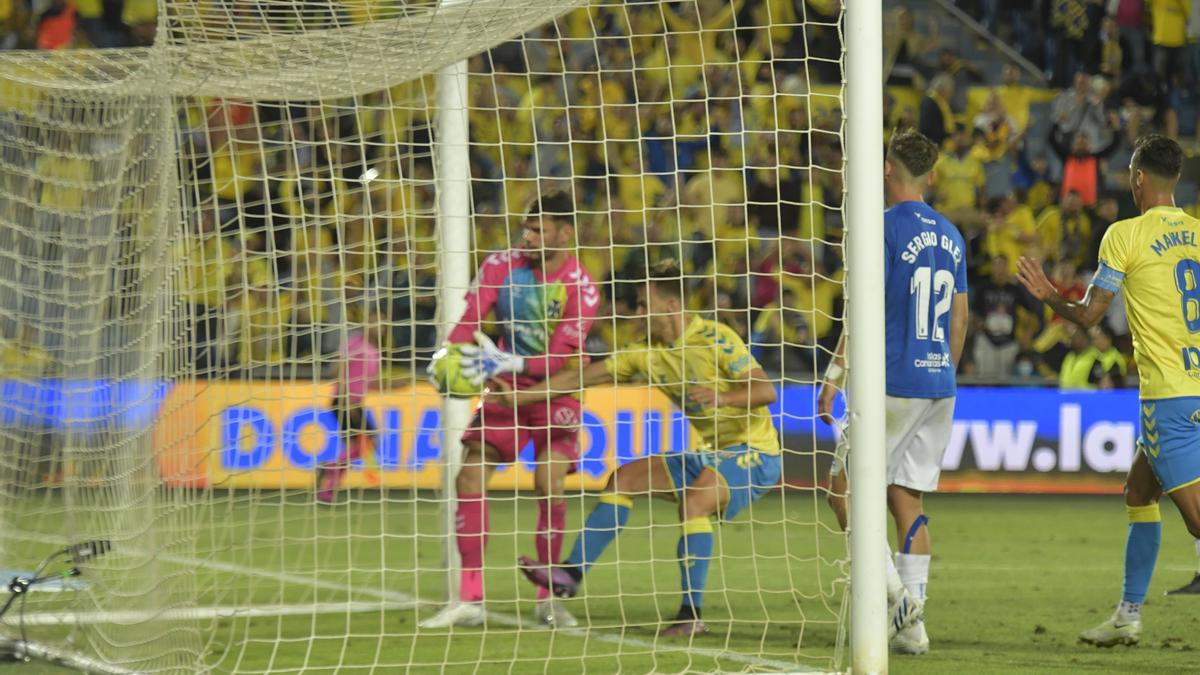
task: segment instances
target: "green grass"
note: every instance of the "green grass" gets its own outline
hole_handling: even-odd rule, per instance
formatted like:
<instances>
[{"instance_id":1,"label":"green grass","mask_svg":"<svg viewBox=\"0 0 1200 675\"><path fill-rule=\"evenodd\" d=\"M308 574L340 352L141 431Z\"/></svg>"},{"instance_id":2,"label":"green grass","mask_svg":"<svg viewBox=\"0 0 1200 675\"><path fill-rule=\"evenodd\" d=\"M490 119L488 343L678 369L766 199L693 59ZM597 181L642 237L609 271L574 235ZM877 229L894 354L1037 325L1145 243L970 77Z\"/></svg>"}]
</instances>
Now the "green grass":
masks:
<instances>
[{"instance_id":1,"label":"green grass","mask_svg":"<svg viewBox=\"0 0 1200 675\"><path fill-rule=\"evenodd\" d=\"M567 603L587 630L556 634L517 623L533 611L534 592L512 567L516 554L532 551L531 530L537 514L531 499L498 499L492 504L487 583L490 610L501 616L486 629L416 632L416 622L435 608L432 602L418 609L376 607L370 611L209 619L178 623L185 631L163 638L159 647L187 645L202 650L213 672L471 672L691 672L773 670L787 663L814 669L835 667L839 613L846 589L840 580L844 544L824 506L810 493L792 493L785 499L772 495L755 506L753 524L743 519L721 528L705 611L712 633L691 642L657 640L656 629L678 607L678 573L674 558L678 530L672 504L639 505L627 530L587 579L585 596ZM938 495L928 501L935 547L927 620L934 650L925 657L894 657L891 673L977 673L1180 672L1197 668L1195 648L1200 646L1200 598L1164 598L1163 591L1188 579L1195 567L1193 547L1173 508L1164 506L1164 545L1146 613L1146 630L1141 647L1097 650L1075 644L1076 633L1106 618L1120 590L1125 518L1120 497L1013 497ZM159 583L113 576L124 560L119 554L93 572L99 586L119 578L148 587L104 608L126 608L151 591L168 601L197 592L203 605L248 607L301 606L316 602L395 602L409 596L431 601L442 597L438 510L427 495L365 493L334 509L318 509L302 497L237 492L200 510L183 506L161 522L196 538L175 538L166 550L207 561L199 566L175 557L157 561ZM119 641L145 632L136 626L125 631L90 629L82 634L91 644ZM48 610L70 600L66 594L40 594L30 611ZM62 628L31 627L31 638L53 641L65 636ZM571 503L571 525L578 526L591 498ZM59 672L41 667L0 665L1 673ZM230 574L235 567L261 571L261 575ZM54 505L43 501L30 508L49 510Z\"/></svg>"}]
</instances>

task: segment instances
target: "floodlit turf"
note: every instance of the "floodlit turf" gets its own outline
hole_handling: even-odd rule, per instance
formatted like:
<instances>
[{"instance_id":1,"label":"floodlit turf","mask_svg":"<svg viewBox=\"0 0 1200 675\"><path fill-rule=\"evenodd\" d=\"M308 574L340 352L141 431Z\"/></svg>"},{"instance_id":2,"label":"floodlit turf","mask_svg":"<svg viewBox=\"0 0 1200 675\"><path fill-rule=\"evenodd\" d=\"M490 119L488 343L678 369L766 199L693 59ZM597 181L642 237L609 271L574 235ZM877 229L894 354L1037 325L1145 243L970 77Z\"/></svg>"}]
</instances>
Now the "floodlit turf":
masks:
<instances>
[{"instance_id":1,"label":"floodlit turf","mask_svg":"<svg viewBox=\"0 0 1200 675\"><path fill-rule=\"evenodd\" d=\"M833 664L838 610L844 588L837 580L840 538L828 528L832 520L810 493L791 499L767 498L755 512L755 525L738 522L721 530L722 563L713 567L706 610L712 633L692 641L656 641L657 620L674 611L678 598L678 573L673 561L678 529L669 503L636 510L630 527L603 561L586 582L587 596L567 603L589 630L555 634L528 626L517 630L517 617L531 615L533 591L510 567L517 552L533 552L529 531L537 514L531 502L498 501L492 509L487 584L498 619L487 629L417 632L414 624L434 607L204 620L213 629L206 656L214 671L293 672L423 672L471 672L650 672L769 671L790 663L819 668ZM936 551L927 620L934 648L926 657L894 657L892 673L1182 672L1200 669L1200 597L1164 598L1163 591L1188 579L1195 566L1193 545L1173 508L1164 506L1164 547L1146 611L1146 631L1140 647L1099 650L1075 644L1076 633L1106 618L1119 592L1125 520L1120 497L1006 497L951 495L931 498L929 508ZM317 509L300 497L244 494L216 506L200 520L220 525L199 531L198 550L216 551L195 578L210 605L267 606L355 600L401 607L414 595L435 600L441 589L436 506L422 496L394 495L387 503L369 492L335 509ZM41 667L0 665L2 673L59 672ZM571 523L577 524L591 500L572 503ZM236 566L261 570L262 576L230 574ZM31 637L52 637L56 628L31 628Z\"/></svg>"}]
</instances>

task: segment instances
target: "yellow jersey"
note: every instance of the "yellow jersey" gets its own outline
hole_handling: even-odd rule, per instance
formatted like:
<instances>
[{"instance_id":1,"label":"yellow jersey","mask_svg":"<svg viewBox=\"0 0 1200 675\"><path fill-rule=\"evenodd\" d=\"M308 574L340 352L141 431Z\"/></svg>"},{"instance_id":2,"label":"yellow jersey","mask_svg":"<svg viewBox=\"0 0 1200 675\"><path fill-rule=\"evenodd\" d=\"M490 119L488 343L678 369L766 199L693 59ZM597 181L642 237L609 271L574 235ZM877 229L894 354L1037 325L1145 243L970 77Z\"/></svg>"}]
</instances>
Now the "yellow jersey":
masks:
<instances>
[{"instance_id":1,"label":"yellow jersey","mask_svg":"<svg viewBox=\"0 0 1200 675\"><path fill-rule=\"evenodd\" d=\"M1142 399L1162 399L1200 395L1200 221L1177 207L1153 207L1140 216L1113 224L1102 239L1099 255L1099 267L1092 284L1115 293L1124 286L1125 303L1133 339L1134 355L1140 377L1140 395Z\"/></svg>"},{"instance_id":2,"label":"yellow jersey","mask_svg":"<svg viewBox=\"0 0 1200 675\"><path fill-rule=\"evenodd\" d=\"M714 451L740 445L746 445L765 454L780 454L778 435L768 408L764 406L750 409L736 407L702 408L687 398L687 385L706 387L720 393L742 386L748 373L760 367L736 331L724 324L695 317L674 344L648 346L620 351L606 362L610 374L618 381L644 379L665 394L685 415L706 446L700 451Z\"/></svg>"}]
</instances>

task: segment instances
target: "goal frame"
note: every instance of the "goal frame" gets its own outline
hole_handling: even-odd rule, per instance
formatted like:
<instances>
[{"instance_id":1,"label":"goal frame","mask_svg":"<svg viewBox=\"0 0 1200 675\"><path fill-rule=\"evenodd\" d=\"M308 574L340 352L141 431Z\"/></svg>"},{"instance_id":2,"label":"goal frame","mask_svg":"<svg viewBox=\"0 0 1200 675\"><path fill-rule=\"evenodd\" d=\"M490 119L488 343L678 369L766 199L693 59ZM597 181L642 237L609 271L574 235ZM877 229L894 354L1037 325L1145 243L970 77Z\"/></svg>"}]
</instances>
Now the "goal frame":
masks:
<instances>
[{"instance_id":1,"label":"goal frame","mask_svg":"<svg viewBox=\"0 0 1200 675\"><path fill-rule=\"evenodd\" d=\"M854 673L886 673L888 669L886 585L887 527L886 523L885 358L884 281L883 270L884 242L882 54L882 0L846 0L844 41L845 95L845 163L846 253L848 356L848 388L849 442L855 453L855 461L848 463L853 504L850 510L851 630L851 666Z\"/></svg>"},{"instance_id":2,"label":"goal frame","mask_svg":"<svg viewBox=\"0 0 1200 675\"><path fill-rule=\"evenodd\" d=\"M886 513L885 383L884 297L883 256L883 189L882 0L845 0L843 40L845 175L847 327L848 390L855 392L847 401L849 443L856 449L856 460L849 465L854 507L850 509L850 665L854 673L886 673L888 669L886 581L884 556L888 555ZM470 239L468 133L465 61L442 68L438 75L436 156L438 163L438 229L442 247L439 278L443 328L454 324L465 308L463 294L471 279ZM455 477L461 464L462 445L459 439L469 420L469 403L447 396L442 406L443 489L447 600L456 599L460 564L454 538Z\"/></svg>"}]
</instances>

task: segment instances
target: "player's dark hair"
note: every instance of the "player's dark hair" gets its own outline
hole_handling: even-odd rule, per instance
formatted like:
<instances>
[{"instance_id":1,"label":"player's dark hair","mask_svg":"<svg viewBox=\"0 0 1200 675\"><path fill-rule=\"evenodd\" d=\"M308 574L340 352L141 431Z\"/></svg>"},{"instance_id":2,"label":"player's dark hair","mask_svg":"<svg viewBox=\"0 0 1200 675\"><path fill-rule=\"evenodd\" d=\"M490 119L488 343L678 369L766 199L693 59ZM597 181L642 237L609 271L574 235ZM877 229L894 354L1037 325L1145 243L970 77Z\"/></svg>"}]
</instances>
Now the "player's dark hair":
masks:
<instances>
[{"instance_id":1,"label":"player's dark hair","mask_svg":"<svg viewBox=\"0 0 1200 675\"><path fill-rule=\"evenodd\" d=\"M1161 178L1174 179L1179 177L1182 169L1183 155L1181 147L1176 141L1160 134L1150 134L1141 137L1135 142L1132 167Z\"/></svg>"},{"instance_id":2,"label":"player's dark hair","mask_svg":"<svg viewBox=\"0 0 1200 675\"><path fill-rule=\"evenodd\" d=\"M892 162L899 162L912 177L918 178L927 174L933 169L938 157L938 149L935 143L915 129L910 128L894 133L889 144L888 157Z\"/></svg>"},{"instance_id":3,"label":"player's dark hair","mask_svg":"<svg viewBox=\"0 0 1200 675\"><path fill-rule=\"evenodd\" d=\"M647 281L657 292L683 300L683 289L684 281L681 269L676 261L672 259L664 259L650 266Z\"/></svg>"},{"instance_id":4,"label":"player's dark hair","mask_svg":"<svg viewBox=\"0 0 1200 675\"><path fill-rule=\"evenodd\" d=\"M575 207L574 200L568 192L556 189L542 193L532 199L526 211L526 217L535 217L544 215L549 216L558 223L575 226Z\"/></svg>"}]
</instances>

